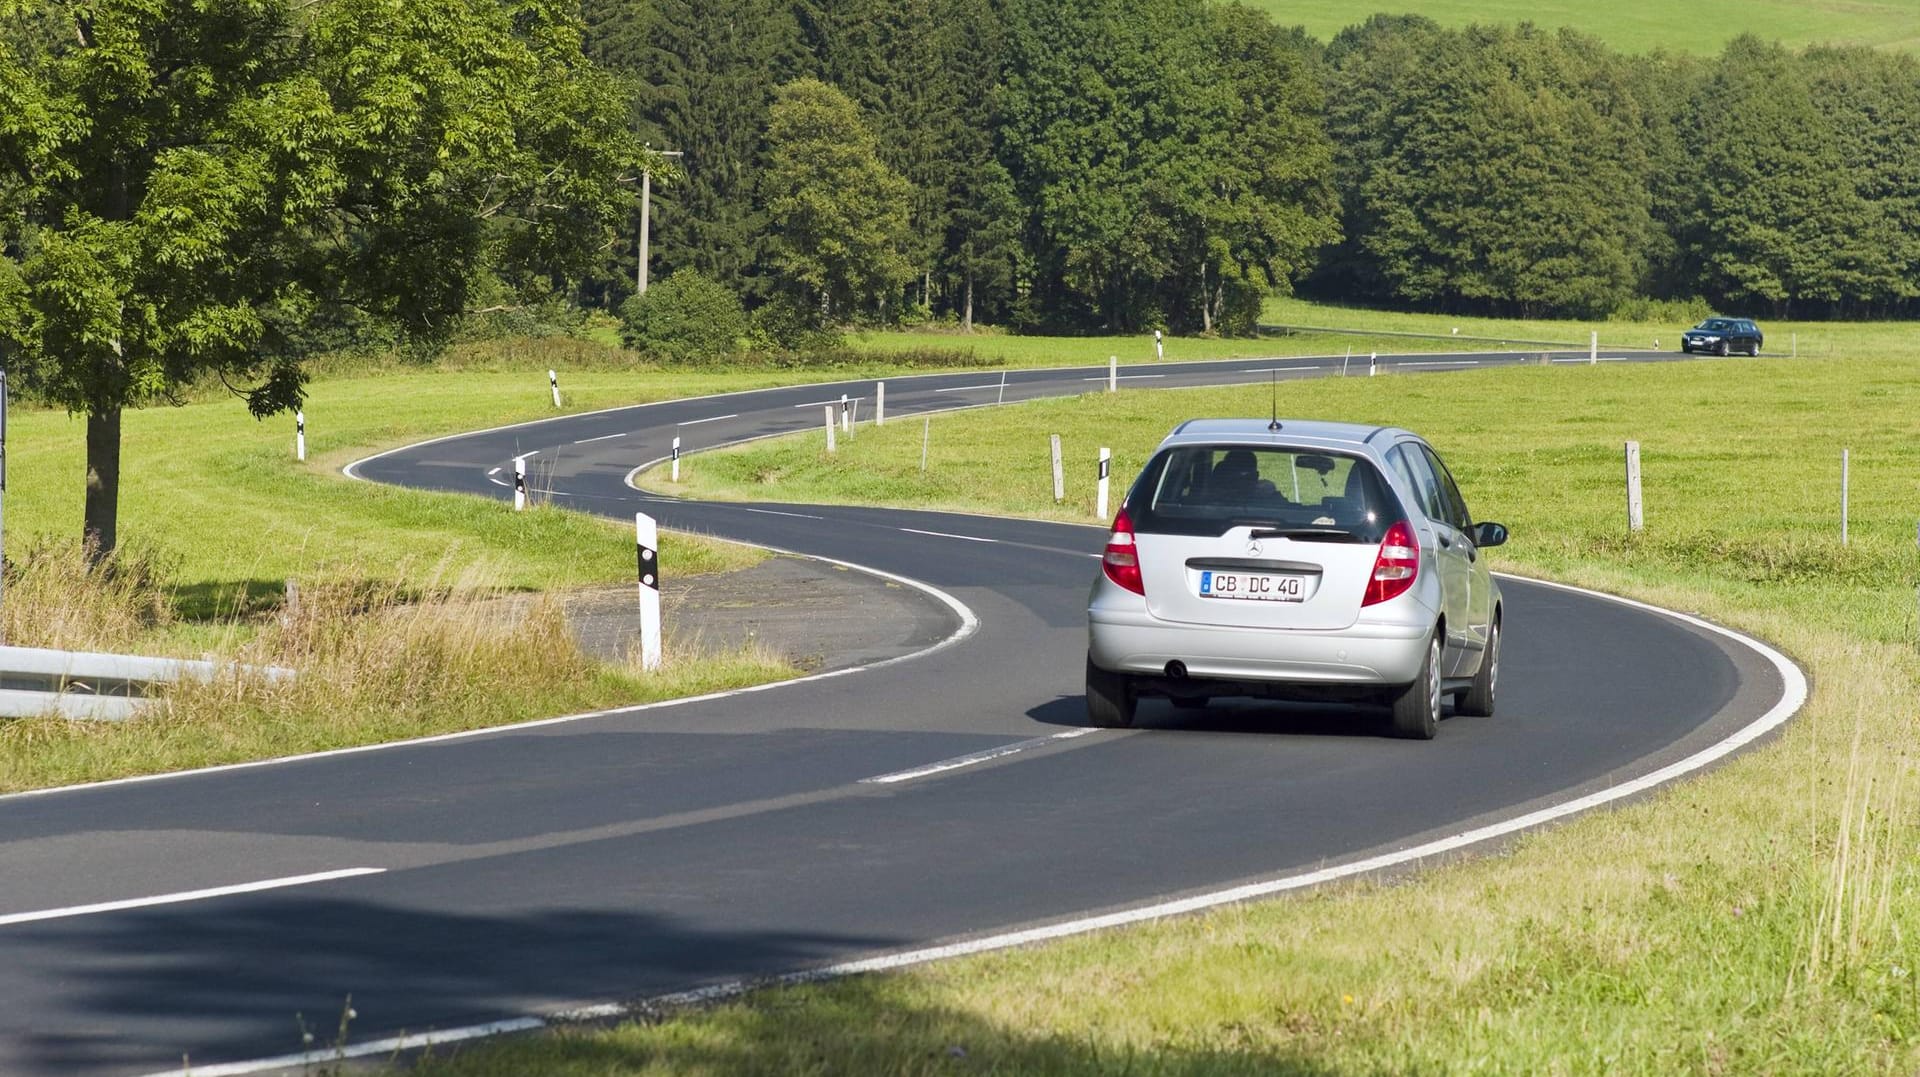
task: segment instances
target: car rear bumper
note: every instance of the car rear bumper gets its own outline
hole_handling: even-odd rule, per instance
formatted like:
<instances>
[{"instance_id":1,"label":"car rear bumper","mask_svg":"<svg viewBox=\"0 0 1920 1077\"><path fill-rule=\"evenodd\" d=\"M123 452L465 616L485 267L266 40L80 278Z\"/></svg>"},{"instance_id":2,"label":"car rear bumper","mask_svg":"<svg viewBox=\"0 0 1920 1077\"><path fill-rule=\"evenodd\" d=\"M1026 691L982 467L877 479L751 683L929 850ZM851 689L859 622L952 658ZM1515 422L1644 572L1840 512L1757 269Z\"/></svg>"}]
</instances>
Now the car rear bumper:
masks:
<instances>
[{"instance_id":1,"label":"car rear bumper","mask_svg":"<svg viewBox=\"0 0 1920 1077\"><path fill-rule=\"evenodd\" d=\"M1096 666L1110 671L1146 675L1163 675L1171 661L1183 663L1189 678L1316 685L1397 686L1416 681L1424 658L1430 625L1359 622L1336 631L1262 630L1169 623L1144 612L1097 607L1089 609L1089 656Z\"/></svg>"}]
</instances>

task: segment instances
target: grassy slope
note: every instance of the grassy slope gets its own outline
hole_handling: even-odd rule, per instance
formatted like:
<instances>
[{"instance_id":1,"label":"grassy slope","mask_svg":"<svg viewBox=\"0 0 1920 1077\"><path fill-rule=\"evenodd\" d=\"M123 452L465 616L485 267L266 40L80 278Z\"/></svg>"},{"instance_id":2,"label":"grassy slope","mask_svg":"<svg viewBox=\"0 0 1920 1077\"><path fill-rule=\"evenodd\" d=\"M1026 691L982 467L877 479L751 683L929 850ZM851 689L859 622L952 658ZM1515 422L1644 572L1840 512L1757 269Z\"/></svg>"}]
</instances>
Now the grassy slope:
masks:
<instances>
[{"instance_id":1,"label":"grassy slope","mask_svg":"<svg viewBox=\"0 0 1920 1077\"><path fill-rule=\"evenodd\" d=\"M880 977L765 993L746 1001L605 1033L573 1033L473 1050L433 1074L957 1072L1226 1074L1444 1071L1602 1073L1911 1071L1920 1060L1920 939L1911 719L1920 703L1915 623L1914 474L1920 473L1920 383L1910 362L1733 360L1658 367L1541 368L1289 384L1283 412L1402 423L1429 434L1445 452L1478 512L1514 526L1500 567L1549 574L1701 612L1775 640L1808 665L1819 688L1811 705L1774 743L1661 795L1523 839L1505 854L1426 872L1417 885L1357 884L1157 925ZM714 479L795 501L830 496L948 505L1019 512L1050 509L1044 434L1058 430L1078 457L1113 444L1129 472L1177 417L1255 412L1231 389L1087 396L936 419L933 471L918 477L918 424L862 433L829 462L807 436L693 458L694 488L707 493ZM1619 443L1629 437L1644 443L1649 530L1633 540L1624 535ZM1842 443L1854 449L1853 546L1837 545L1838 457ZM969 452L993 444L1025 447L989 472ZM1069 495L1082 519L1090 491L1080 478Z\"/></svg>"},{"instance_id":2,"label":"grassy slope","mask_svg":"<svg viewBox=\"0 0 1920 1077\"><path fill-rule=\"evenodd\" d=\"M1283 25L1303 25L1315 36L1325 40L1376 11L1421 14L1447 25L1532 22L1548 28L1570 27L1595 36L1622 51L1640 53L1661 49L1702 54L1716 54L1727 40L1743 31L1793 46L1815 43L1857 44L1904 49L1920 46L1920 4L1905 0L1701 0L1683 5L1641 0L1599 5L1571 0L1409 0L1383 3L1356 4L1337 0L1247 0Z\"/></svg>"}]
</instances>

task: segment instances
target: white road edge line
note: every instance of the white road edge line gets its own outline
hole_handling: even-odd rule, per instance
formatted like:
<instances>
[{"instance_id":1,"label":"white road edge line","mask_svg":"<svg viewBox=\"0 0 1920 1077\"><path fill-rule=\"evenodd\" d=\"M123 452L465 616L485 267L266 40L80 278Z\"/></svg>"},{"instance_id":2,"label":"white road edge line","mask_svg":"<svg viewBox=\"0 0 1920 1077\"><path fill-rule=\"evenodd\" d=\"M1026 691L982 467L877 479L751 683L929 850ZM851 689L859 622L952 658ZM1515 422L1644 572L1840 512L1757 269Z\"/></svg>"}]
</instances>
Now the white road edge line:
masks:
<instances>
[{"instance_id":1,"label":"white road edge line","mask_svg":"<svg viewBox=\"0 0 1920 1077\"><path fill-rule=\"evenodd\" d=\"M585 439L577 440L572 443L577 445L619 438L627 436L628 432L621 432Z\"/></svg>"},{"instance_id":2,"label":"white road edge line","mask_svg":"<svg viewBox=\"0 0 1920 1077\"><path fill-rule=\"evenodd\" d=\"M826 517L815 515L747 507L743 510L748 512L786 517L821 520Z\"/></svg>"},{"instance_id":3,"label":"white road edge line","mask_svg":"<svg viewBox=\"0 0 1920 1077\"><path fill-rule=\"evenodd\" d=\"M1388 365L1404 367L1431 367L1454 366L1466 366L1481 365L1481 360L1457 360L1455 361L1396 361Z\"/></svg>"},{"instance_id":4,"label":"white road edge line","mask_svg":"<svg viewBox=\"0 0 1920 1077\"><path fill-rule=\"evenodd\" d=\"M1623 784L1519 816L1430 841L1414 847L1314 871L1293 874L1112 913L846 962L767 979L737 980L625 1004L608 1003L541 1017L531 1017L395 1038L337 1049L194 1070L203 1077L232 1077L328 1060L384 1054L510 1032L529 1031L563 1023L653 1014L662 1006L688 1005L738 996L758 987L798 984L903 968L935 961L1010 948L1195 912L1320 885L1456 851L1550 823L1639 794L1707 767L1777 729L1804 705L1809 691L1805 675L1791 659L1760 640L1696 617L1630 599L1560 583L1502 573L1510 578L1608 601L1665 616L1744 645L1770 662L1783 679L1782 698L1750 724L1696 753ZM146 1077L179 1077L177 1069L154 1072Z\"/></svg>"},{"instance_id":5,"label":"white road edge line","mask_svg":"<svg viewBox=\"0 0 1920 1077\"><path fill-rule=\"evenodd\" d=\"M0 915L0 926L35 922L171 904L175 904L317 883L347 878L384 873L386 868L359 867L153 896L21 913Z\"/></svg>"},{"instance_id":6,"label":"white road edge line","mask_svg":"<svg viewBox=\"0 0 1920 1077\"><path fill-rule=\"evenodd\" d=\"M996 544L1001 541L995 539L919 529L900 527L898 531L934 537L940 537L981 543Z\"/></svg>"},{"instance_id":7,"label":"white road edge line","mask_svg":"<svg viewBox=\"0 0 1920 1077\"><path fill-rule=\"evenodd\" d=\"M1149 374L1119 375L1115 380L1131 380L1164 378L1169 375L1163 373ZM1109 381L1108 377L1100 376L1098 377L1086 377L1079 380L1085 382L1100 382Z\"/></svg>"},{"instance_id":8,"label":"white road edge line","mask_svg":"<svg viewBox=\"0 0 1920 1077\"><path fill-rule=\"evenodd\" d=\"M1043 737L1033 738L940 761L915 768L863 779L860 784L893 784L925 777L995 760L1060 741L1089 735L1100 730L1093 727L1073 729Z\"/></svg>"},{"instance_id":9,"label":"white road edge line","mask_svg":"<svg viewBox=\"0 0 1920 1077\"><path fill-rule=\"evenodd\" d=\"M680 427L703 424L727 419L738 418L738 413L722 415L682 422L675 424Z\"/></svg>"}]
</instances>

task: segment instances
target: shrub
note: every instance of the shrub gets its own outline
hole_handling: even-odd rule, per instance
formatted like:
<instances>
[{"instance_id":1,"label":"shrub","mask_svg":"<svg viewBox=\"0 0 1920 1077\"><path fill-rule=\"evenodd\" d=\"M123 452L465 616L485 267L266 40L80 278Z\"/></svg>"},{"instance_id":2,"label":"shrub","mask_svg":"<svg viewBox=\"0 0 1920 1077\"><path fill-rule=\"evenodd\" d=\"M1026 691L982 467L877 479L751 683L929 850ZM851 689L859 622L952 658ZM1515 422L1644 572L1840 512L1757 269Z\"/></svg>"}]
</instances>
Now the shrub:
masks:
<instances>
[{"instance_id":1,"label":"shrub","mask_svg":"<svg viewBox=\"0 0 1920 1077\"><path fill-rule=\"evenodd\" d=\"M694 270L679 270L643 294L632 296L622 306L621 338L629 348L677 360L711 359L735 353L747 331L746 317L739 297L721 284Z\"/></svg>"},{"instance_id":2,"label":"shrub","mask_svg":"<svg viewBox=\"0 0 1920 1077\"><path fill-rule=\"evenodd\" d=\"M1608 317L1611 321L1642 323L1671 323L1689 327L1714 314L1713 308L1706 300L1697 297L1685 299L1655 299L1635 296L1617 305Z\"/></svg>"},{"instance_id":3,"label":"shrub","mask_svg":"<svg viewBox=\"0 0 1920 1077\"><path fill-rule=\"evenodd\" d=\"M755 310L752 319L752 347L758 351L780 351L798 353L818 352L835 348L841 344L841 333L818 324L818 313L809 310L790 296L780 295Z\"/></svg>"}]
</instances>

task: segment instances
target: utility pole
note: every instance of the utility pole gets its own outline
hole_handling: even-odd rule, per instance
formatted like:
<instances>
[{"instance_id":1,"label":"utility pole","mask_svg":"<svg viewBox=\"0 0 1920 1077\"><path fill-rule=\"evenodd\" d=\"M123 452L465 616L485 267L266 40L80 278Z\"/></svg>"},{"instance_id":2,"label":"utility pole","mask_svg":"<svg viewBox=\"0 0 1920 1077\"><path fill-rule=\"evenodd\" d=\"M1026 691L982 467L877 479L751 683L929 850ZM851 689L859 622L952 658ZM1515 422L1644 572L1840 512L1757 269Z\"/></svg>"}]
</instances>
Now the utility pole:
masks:
<instances>
[{"instance_id":1,"label":"utility pole","mask_svg":"<svg viewBox=\"0 0 1920 1077\"><path fill-rule=\"evenodd\" d=\"M4 566L3 515L6 484L6 434L8 399L5 369L0 369L0 587L4 586ZM4 632L0 630L0 643L4 643Z\"/></svg>"},{"instance_id":2,"label":"utility pole","mask_svg":"<svg viewBox=\"0 0 1920 1077\"><path fill-rule=\"evenodd\" d=\"M643 190L641 220L638 242L638 262L636 276L637 293L643 294L647 291L649 282L648 269L650 238L650 204L651 170L646 168L643 172ZM684 151L658 151L661 157L684 157Z\"/></svg>"}]
</instances>

